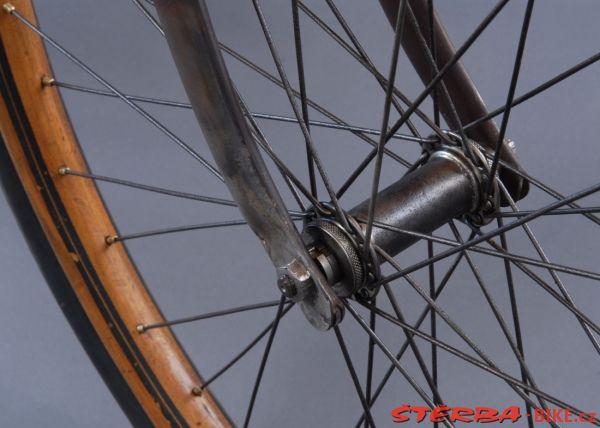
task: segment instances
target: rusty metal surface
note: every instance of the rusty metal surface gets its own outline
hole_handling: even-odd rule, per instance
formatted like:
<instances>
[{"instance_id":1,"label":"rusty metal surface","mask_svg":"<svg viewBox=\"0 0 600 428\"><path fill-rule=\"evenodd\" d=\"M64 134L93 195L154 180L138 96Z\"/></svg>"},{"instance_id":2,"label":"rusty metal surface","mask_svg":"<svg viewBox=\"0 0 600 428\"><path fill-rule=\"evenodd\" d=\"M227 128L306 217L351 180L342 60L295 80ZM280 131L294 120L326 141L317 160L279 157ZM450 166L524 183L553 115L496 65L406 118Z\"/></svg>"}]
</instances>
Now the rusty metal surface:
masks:
<instances>
[{"instance_id":1,"label":"rusty metal surface","mask_svg":"<svg viewBox=\"0 0 600 428\"><path fill-rule=\"evenodd\" d=\"M460 61L451 68L443 79L462 124L466 124L486 115L488 110L480 94L465 68ZM402 45L409 58L422 81L426 84L432 80L434 74L426 55L418 41L418 34L419 30L429 41L431 32L428 9L427 0L407 0L418 22L420 28L415 28L408 19L404 28ZM440 70L454 55L455 49L437 13L434 13L433 30L437 65ZM493 154L499 137L499 130L493 120L489 120L479 125L466 131L468 137L478 142ZM500 168L499 173L500 177L515 200L522 199L528 192L529 184L513 172ZM444 97L439 95L438 99L440 111L447 124L453 129L457 129L459 125L454 119L450 112L450 106ZM399 0L379 0L392 26L395 24ZM503 144L501 151L501 159L516 168L522 170L514 152L507 144Z\"/></svg>"},{"instance_id":2,"label":"rusty metal surface","mask_svg":"<svg viewBox=\"0 0 600 428\"><path fill-rule=\"evenodd\" d=\"M456 150L443 149L434 153L429 161L419 168L383 190L378 195L374 216L376 222L406 230L423 233L430 233L445 224L450 220L478 210L481 202L481 180L476 170L465 157ZM373 243L392 256L396 255L419 239L375 226L372 231ZM367 220L369 201L368 199L350 211L351 215L363 222Z\"/></svg>"},{"instance_id":3,"label":"rusty metal surface","mask_svg":"<svg viewBox=\"0 0 600 428\"><path fill-rule=\"evenodd\" d=\"M277 276L288 276L294 281L296 289L292 299L298 302L312 324L319 329L327 329L339 322L343 314L343 306L310 256L294 225L261 157L241 108L219 49L204 0L155 0L156 8L181 78L208 145L230 191L251 228L263 244L277 271Z\"/></svg>"}]
</instances>

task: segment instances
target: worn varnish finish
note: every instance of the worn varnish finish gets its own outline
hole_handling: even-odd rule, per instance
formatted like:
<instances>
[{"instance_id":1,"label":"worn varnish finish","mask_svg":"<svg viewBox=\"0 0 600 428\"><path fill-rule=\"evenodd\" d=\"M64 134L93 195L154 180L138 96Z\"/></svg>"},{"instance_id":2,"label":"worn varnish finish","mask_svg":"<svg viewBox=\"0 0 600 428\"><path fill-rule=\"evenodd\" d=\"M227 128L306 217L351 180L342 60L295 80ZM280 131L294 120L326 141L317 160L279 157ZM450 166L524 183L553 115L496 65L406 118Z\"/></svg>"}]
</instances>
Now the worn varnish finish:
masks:
<instances>
[{"instance_id":1,"label":"worn varnish finish","mask_svg":"<svg viewBox=\"0 0 600 428\"><path fill-rule=\"evenodd\" d=\"M103 237L117 233L93 181L61 176L57 172L62 165L86 172L87 167L69 123L56 88L42 88L41 77L52 75L43 45L36 35L4 11L0 12L0 36L10 68L5 67L1 75L4 92L13 91L0 104L0 128L5 144L48 241L86 314L125 381L139 402L148 418L156 426L227 426L232 425L207 391L200 397L191 394L192 388L201 384L201 380L169 329L157 329L141 334L136 331L137 324L162 322L163 318L144 286L122 244L107 246ZM35 23L34 13L30 0L14 0L13 4L23 16Z\"/></svg>"}]
</instances>

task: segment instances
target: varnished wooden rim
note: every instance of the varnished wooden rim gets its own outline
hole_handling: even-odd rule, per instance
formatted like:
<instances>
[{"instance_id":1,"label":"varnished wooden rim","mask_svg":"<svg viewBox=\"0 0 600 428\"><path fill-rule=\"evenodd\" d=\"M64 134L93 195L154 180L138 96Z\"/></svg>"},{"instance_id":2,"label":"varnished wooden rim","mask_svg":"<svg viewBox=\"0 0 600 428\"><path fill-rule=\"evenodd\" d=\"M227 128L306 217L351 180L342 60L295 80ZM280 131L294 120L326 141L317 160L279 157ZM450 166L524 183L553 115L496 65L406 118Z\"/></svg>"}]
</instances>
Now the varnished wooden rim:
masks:
<instances>
[{"instance_id":1,"label":"varnished wooden rim","mask_svg":"<svg viewBox=\"0 0 600 428\"><path fill-rule=\"evenodd\" d=\"M87 172L87 167L56 88L41 86L43 76L52 76L43 43L34 33L4 11L0 12L0 87L3 95L0 104L0 129L4 146L1 151L13 166L2 172L3 179L8 182L9 196L45 274L58 298L66 313L91 357L134 424L161 426L231 426L230 422L209 393L205 392L200 396L193 395L191 389L201 384L201 379L169 329L158 329L139 334L136 325L163 321L162 315L146 289L122 244L106 245L103 237L117 233L94 182L61 175L57 172L64 166ZM21 15L35 23L35 17L31 0L16 0L12 2ZM22 192L27 196L20 199L18 192ZM90 327L86 334L82 334L86 326Z\"/></svg>"}]
</instances>

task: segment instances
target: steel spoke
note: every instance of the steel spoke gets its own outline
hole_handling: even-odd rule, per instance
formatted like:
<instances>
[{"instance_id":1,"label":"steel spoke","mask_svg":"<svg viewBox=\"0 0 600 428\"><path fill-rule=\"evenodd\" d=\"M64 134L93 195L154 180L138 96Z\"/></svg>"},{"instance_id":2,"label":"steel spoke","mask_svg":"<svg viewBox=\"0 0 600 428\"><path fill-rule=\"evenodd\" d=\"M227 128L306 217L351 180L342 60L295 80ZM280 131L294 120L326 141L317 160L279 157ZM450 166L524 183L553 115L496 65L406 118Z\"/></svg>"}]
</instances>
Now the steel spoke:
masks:
<instances>
[{"instance_id":1,"label":"steel spoke","mask_svg":"<svg viewBox=\"0 0 600 428\"><path fill-rule=\"evenodd\" d=\"M534 388L538 388L528 367L522 354L509 330L508 326L503 318L497 305L479 271L476 267L469 253L465 251L465 257L470 269L488 304L515 356L519 364L522 374L527 378L522 380L525 383L529 382ZM451 229L457 240L462 243L462 239L454 223L450 222ZM547 405L542 397L537 397L543 409L547 409ZM530 404L526 400L526 405Z\"/></svg>"},{"instance_id":2,"label":"steel spoke","mask_svg":"<svg viewBox=\"0 0 600 428\"><path fill-rule=\"evenodd\" d=\"M510 106L512 108L538 95L571 76L600 60L600 51L585 60L568 69L531 90L513 100ZM490 112L484 116L464 126L465 129L470 129L495 117L505 112L505 105L504 107L500 107Z\"/></svg>"},{"instance_id":3,"label":"steel spoke","mask_svg":"<svg viewBox=\"0 0 600 428\"><path fill-rule=\"evenodd\" d=\"M205 389L213 382L217 379L227 371L234 365L244 356L268 333L272 330L277 320L274 320L253 339L246 347L212 376L206 380L204 382L200 387L201 391ZM290 302L285 308L281 314L281 316L279 319L283 318L294 305L294 302Z\"/></svg>"},{"instance_id":4,"label":"steel spoke","mask_svg":"<svg viewBox=\"0 0 600 428\"><path fill-rule=\"evenodd\" d=\"M428 369L424 359L416 343L413 339L413 336L407 331L405 331L406 338L421 370L432 392L434 402L438 403L442 403L443 401L435 383ZM393 293L389 284L384 284L384 289L389 299L395 314L398 319L405 322L405 318Z\"/></svg>"},{"instance_id":5,"label":"steel spoke","mask_svg":"<svg viewBox=\"0 0 600 428\"><path fill-rule=\"evenodd\" d=\"M531 243L535 249L542 261L548 263L550 262L539 242L528 224L524 224L522 227ZM567 302L574 307L576 306L570 294L554 269L547 268L554 282ZM596 351L600 356L600 345L589 327L581 320L579 320L582 327ZM499 186L503 194L513 210L518 213L518 208L515 202L508 192L503 183L499 182Z\"/></svg>"},{"instance_id":6,"label":"steel spoke","mask_svg":"<svg viewBox=\"0 0 600 428\"><path fill-rule=\"evenodd\" d=\"M132 0L133 2L137 7L143 15L155 28L163 36L165 35L163 30L160 24L154 16L148 10L141 2L140 0Z\"/></svg>"},{"instance_id":7,"label":"steel spoke","mask_svg":"<svg viewBox=\"0 0 600 428\"><path fill-rule=\"evenodd\" d=\"M259 0L252 0L256 14L258 18L272 57L278 72L280 80L282 82L290 104L303 134L306 142L310 149L312 157L322 179L324 185L336 210L335 216L348 231L350 227L326 172L323 166L315 145L313 140L305 124L301 119L301 114L295 101L295 97L284 69L280 57L270 33L266 20L259 3Z\"/></svg>"},{"instance_id":8,"label":"steel spoke","mask_svg":"<svg viewBox=\"0 0 600 428\"><path fill-rule=\"evenodd\" d=\"M512 263L550 294L555 300L570 311L580 320L584 322L597 333L600 334L600 326L593 321L576 307L562 297L551 287L537 275L521 263L515 260L511 260ZM487 243L499 251L502 251L502 247L496 243L493 239L487 239Z\"/></svg>"},{"instance_id":9,"label":"steel spoke","mask_svg":"<svg viewBox=\"0 0 600 428\"><path fill-rule=\"evenodd\" d=\"M277 329L281 318L283 314L284 305L286 298L282 296L279 303L276 316L271 329L270 333L261 361L257 375L252 392L245 419L244 428L248 428L258 391L266 365Z\"/></svg>"},{"instance_id":10,"label":"steel spoke","mask_svg":"<svg viewBox=\"0 0 600 428\"><path fill-rule=\"evenodd\" d=\"M117 242L166 234L198 230L235 226L248 224L245 220L233 220L227 221L205 223L199 224L158 229L136 233L123 235L111 235L106 237L105 240L108 245L111 245Z\"/></svg>"},{"instance_id":11,"label":"steel spoke","mask_svg":"<svg viewBox=\"0 0 600 428\"><path fill-rule=\"evenodd\" d=\"M432 344L431 347L431 370L433 383L436 389L438 388L438 360L437 347ZM436 295L435 280L435 264L431 264L429 267L429 295L431 299L435 299ZM435 338L437 337L437 329L436 316L434 311L430 311L430 328L431 336ZM433 243L429 240L427 244L428 257L433 257ZM442 401L440 398L437 403L442 405ZM438 423L434 423L434 427L437 427Z\"/></svg>"},{"instance_id":12,"label":"steel spoke","mask_svg":"<svg viewBox=\"0 0 600 428\"><path fill-rule=\"evenodd\" d=\"M300 95L302 118L308 132L310 133L310 129L306 91L305 71L302 48L302 43L300 26L298 8L298 0L292 0L292 17L294 33L294 42L298 75L298 80ZM311 192L314 197L317 198L317 185L316 181L314 157L311 151L311 146L309 141L305 139L307 158L308 170Z\"/></svg>"},{"instance_id":13,"label":"steel spoke","mask_svg":"<svg viewBox=\"0 0 600 428\"><path fill-rule=\"evenodd\" d=\"M600 206L595 206L591 207L585 207L577 208L561 209L552 211L545 214L543 216L564 215L576 214L595 213L600 213ZM532 210L521 210L514 212L502 212L495 215L496 217L501 218L523 217L523 216L531 214Z\"/></svg>"},{"instance_id":14,"label":"steel spoke","mask_svg":"<svg viewBox=\"0 0 600 428\"><path fill-rule=\"evenodd\" d=\"M431 408L436 407L432 400L397 360L396 360L391 352L376 334L371 330L366 322L348 301L344 300L343 301L346 308L354 318L370 337L374 340L376 344L386 356L391 361L395 367L409 383L413 388ZM455 427L448 419L444 419L444 424L449 427Z\"/></svg>"},{"instance_id":15,"label":"steel spoke","mask_svg":"<svg viewBox=\"0 0 600 428\"><path fill-rule=\"evenodd\" d=\"M386 91L381 128L381 135L377 146L376 161L372 180L371 193L368 210L368 218L364 234L363 257L368 260L369 255L375 208L377 197L383 161L383 149L386 139L387 132L391 107L392 91L397 71L398 60L400 51L400 44L403 33L407 4L407 0L402 0L399 6L395 27L395 34L388 78L388 84Z\"/></svg>"},{"instance_id":16,"label":"steel spoke","mask_svg":"<svg viewBox=\"0 0 600 428\"><path fill-rule=\"evenodd\" d=\"M381 131L371 128L363 127L316 120L309 120L308 124L313 127L317 127L349 131L378 136L380 135ZM53 80L46 82L47 85L54 86L79 92L115 98L119 97L111 92L79 85ZM191 104L187 103L156 98L127 94L123 94L128 100L152 104L185 109L192 109ZM297 119L292 117L269 113L251 112L250 116L256 119L275 121L286 123L298 123ZM416 137L411 135L395 133L391 138L394 139L420 143L421 144L434 142L438 139Z\"/></svg>"},{"instance_id":17,"label":"steel spoke","mask_svg":"<svg viewBox=\"0 0 600 428\"><path fill-rule=\"evenodd\" d=\"M452 330L462 338L469 347L479 355L482 360L492 367L498 369L498 368L491 358L478 347L470 338L449 316L437 303L435 300L431 299L428 295L409 275L405 275L404 278L411 286L432 308L446 323ZM375 246L377 252L391 265L400 272L402 269L395 260L379 247ZM508 385L520 396L526 401L535 406L531 399L519 389L509 382Z\"/></svg>"},{"instance_id":18,"label":"steel spoke","mask_svg":"<svg viewBox=\"0 0 600 428\"><path fill-rule=\"evenodd\" d=\"M239 306L239 307L223 310L187 317L170 320L157 323L147 324L139 324L137 327L137 332L142 333L157 328L170 327L176 325L183 324L206 319L229 315L237 313L259 309L276 306L279 304L279 300L275 300L249 305Z\"/></svg>"},{"instance_id":19,"label":"steel spoke","mask_svg":"<svg viewBox=\"0 0 600 428\"><path fill-rule=\"evenodd\" d=\"M365 391L365 401L367 405L364 409L366 415L370 417L370 409L372 389L373 374L374 354L375 343L371 337L369 337L368 347L367 370L367 375ZM376 297L373 297L370 303L370 313L369 326L372 331L376 332L376 315L375 311L376 305ZM368 428L369 426L368 420L365 420L364 428Z\"/></svg>"},{"instance_id":20,"label":"steel spoke","mask_svg":"<svg viewBox=\"0 0 600 428\"><path fill-rule=\"evenodd\" d=\"M502 119L498 138L492 162L490 169L490 173L486 185L486 193L490 194L498 167L498 162L500 157L500 153L504 143L504 139L511 111L511 105L513 101L521 66L522 59L529 28L530 21L534 4L534 0L528 0L522 26L515 60L504 111Z\"/></svg>"},{"instance_id":21,"label":"steel spoke","mask_svg":"<svg viewBox=\"0 0 600 428\"><path fill-rule=\"evenodd\" d=\"M396 319L391 315L378 308L376 311L379 316L393 324L407 329L414 335L428 342L433 343L438 347L459 358L505 381L514 388L520 388L528 392L538 395L548 401L564 409L570 409L578 415L586 415L590 412L585 412L551 395L526 384L502 371L471 356L448 344L432 337L418 329L411 326ZM596 420L590 422L596 426L600 426L600 422Z\"/></svg>"},{"instance_id":22,"label":"steel spoke","mask_svg":"<svg viewBox=\"0 0 600 428\"><path fill-rule=\"evenodd\" d=\"M471 160L475 160L475 158L471 148L470 141L467 137L461 122L458 112L447 88L443 80L439 80L439 88L435 88L432 91L430 95L437 97L439 89L447 102L449 109L449 113L458 125L458 132L461 138L460 143L464 151ZM422 32L417 19L412 9L409 4L407 13L410 21L418 37L419 41L432 70L432 75L436 75L440 72L436 61L424 35ZM431 28L433 32L433 25ZM433 106L437 105L435 102Z\"/></svg>"},{"instance_id":23,"label":"steel spoke","mask_svg":"<svg viewBox=\"0 0 600 428\"><path fill-rule=\"evenodd\" d=\"M222 182L223 178L217 169L191 147L174 134L162 124L135 103L126 98L122 93L100 76L84 63L39 29L30 22L17 11L13 10L10 14L15 17L27 27L37 34L44 40L91 77L103 86L116 95L126 104L164 134L172 141L202 165Z\"/></svg>"},{"instance_id":24,"label":"steel spoke","mask_svg":"<svg viewBox=\"0 0 600 428\"><path fill-rule=\"evenodd\" d=\"M524 346L522 336L520 319L516 294L516 289L514 283L511 266L508 260L504 260L504 267L511 307L511 312L513 320L513 325L515 332L517 347L521 356L525 359ZM528 425L529 428L533 428L533 419L531 406L527 402L525 403ZM505 232L500 235L501 246L503 250L508 252L508 245ZM527 383L527 377L525 371L521 367L521 379L523 383ZM498 227L503 227L503 220L499 217L497 220Z\"/></svg>"},{"instance_id":25,"label":"steel spoke","mask_svg":"<svg viewBox=\"0 0 600 428\"><path fill-rule=\"evenodd\" d=\"M387 79L376 68L360 44L355 36L349 29L344 19L332 2L328 2L332 11L342 26L348 28L347 34L358 51L358 52L353 49L333 30L305 5L301 1L299 4L301 10L327 34L356 60L368 71L373 75L384 88L387 86ZM437 136L443 140L447 139L446 134L423 112L419 108L414 112ZM393 91L395 96L407 105L411 105L412 101L394 86ZM412 132L416 132L409 120L406 121L407 125Z\"/></svg>"},{"instance_id":26,"label":"steel spoke","mask_svg":"<svg viewBox=\"0 0 600 428\"><path fill-rule=\"evenodd\" d=\"M461 252L455 259L452 264L448 269L436 290L433 299L437 299L443 291L463 256ZM369 404L372 406L383 390L388 380L391 376L395 368L393 364L391 364L376 389L372 399ZM415 328L419 328L422 323L431 311L431 306L426 306L417 320L413 325ZM396 355L396 360L400 360L409 346L409 342L407 338ZM364 413L355 427L359 427L365 417ZM474 232L471 236L475 236Z\"/></svg>"},{"instance_id":27,"label":"steel spoke","mask_svg":"<svg viewBox=\"0 0 600 428\"><path fill-rule=\"evenodd\" d=\"M600 281L600 273L593 272L569 266L566 266L548 262L541 261L528 257L502 251L495 251L479 246L473 245L468 248L469 251L475 252L503 259L521 262L530 265L562 272L594 280ZM404 234L424 239L430 242L435 242L457 248L463 245L458 242L437 236L412 231L400 228L383 223L375 221L374 226L401 234ZM366 223L365 219L356 219L361 223Z\"/></svg>"},{"instance_id":28,"label":"steel spoke","mask_svg":"<svg viewBox=\"0 0 600 428\"><path fill-rule=\"evenodd\" d=\"M429 39L429 47L434 65L437 65L437 53L435 39L434 12L434 7L433 0L427 0L428 21L430 30ZM431 367L433 380L436 387L439 387L438 382L438 351L435 345L431 343ZM436 87L431 93L433 108L433 117L436 125L440 127L440 113L438 101L438 92ZM429 266L429 297L435 300L436 295L435 276L435 263ZM430 315L430 333L433 338L437 338L437 320L435 312L431 310ZM427 248L428 258L433 257L433 241L427 241ZM438 428L440 423L434 422L434 428ZM435 69L433 74L437 72Z\"/></svg>"},{"instance_id":29,"label":"steel spoke","mask_svg":"<svg viewBox=\"0 0 600 428\"><path fill-rule=\"evenodd\" d=\"M80 171L73 170L68 167L63 167L58 171L62 175L66 175L90 179L96 181L101 181L152 192L180 198L200 201L220 205L235 207L238 205L234 202L235 201L218 198L183 192L158 187L107 176ZM296 212L295 214L300 214L300 212Z\"/></svg>"},{"instance_id":30,"label":"steel spoke","mask_svg":"<svg viewBox=\"0 0 600 428\"><path fill-rule=\"evenodd\" d=\"M531 221L552 210L556 209L596 192L600 190L600 182L581 191L574 193L569 196L547 205L537 210L526 216L520 218L499 228L481 235L460 245L437 254L432 258L415 264L396 273L382 279L373 284L373 286L379 285L391 281L451 255L469 248L495 236L513 229Z\"/></svg>"},{"instance_id":31,"label":"steel spoke","mask_svg":"<svg viewBox=\"0 0 600 428\"><path fill-rule=\"evenodd\" d=\"M510 0L500 0L492 10L477 27L473 33L468 38L462 46L457 50L453 56L432 79L421 93L413 102L404 113L388 131L386 138L386 142L390 140L391 135L397 132L404 123L410 118L411 114L415 112L421 104L430 94L452 67L459 61L462 56L470 47L490 23ZM361 163L359 167L363 169L377 156L377 149L373 149ZM351 176L356 175L356 170Z\"/></svg>"},{"instance_id":32,"label":"steel spoke","mask_svg":"<svg viewBox=\"0 0 600 428\"><path fill-rule=\"evenodd\" d=\"M348 37L351 41L355 48L356 52L351 49L335 32L313 13L309 8L304 5L304 10L315 23L319 26L335 41L349 53L376 78L382 89L386 91L388 84L387 80L381 76L377 70L356 36L339 10L332 0L326 0L327 4ZM407 126L413 135L420 136L418 131L411 121L407 121ZM404 111L394 96L391 101L394 107L401 115ZM396 92L397 90L394 85L392 91ZM359 60L357 54L361 56Z\"/></svg>"},{"instance_id":33,"label":"steel spoke","mask_svg":"<svg viewBox=\"0 0 600 428\"><path fill-rule=\"evenodd\" d=\"M255 140L264 151L266 151L271 158L276 164L288 187L299 206L302 211L306 211L305 205L300 196L299 192L303 192L315 207L317 202L312 193L308 191L298 178L294 176L291 172L274 152L266 137L257 123L251 115L249 110L245 102L234 85L235 90L243 113L246 116L252 127L251 131Z\"/></svg>"},{"instance_id":34,"label":"steel spoke","mask_svg":"<svg viewBox=\"0 0 600 428\"><path fill-rule=\"evenodd\" d=\"M221 49L226 53L255 72L279 87L284 88L283 82L256 64L229 47L223 44L220 44ZM348 124L328 110L324 108L309 98L307 98L307 102L310 107L322 114L335 123L339 125L348 126ZM396 154L386 149L386 153L390 158L407 167L411 167L411 163ZM359 131L351 130L352 133L365 142L374 147L378 144L365 134ZM299 99L300 95L297 90L292 90L295 97ZM296 118L294 123L298 123L298 119Z\"/></svg>"},{"instance_id":35,"label":"steel spoke","mask_svg":"<svg viewBox=\"0 0 600 428\"><path fill-rule=\"evenodd\" d=\"M335 334L346 364L349 371L358 396L363 408L367 415L367 419L371 427L375 428L375 424L364 395L353 364L348 351L342 335L338 326L336 325L334 329Z\"/></svg>"}]
</instances>

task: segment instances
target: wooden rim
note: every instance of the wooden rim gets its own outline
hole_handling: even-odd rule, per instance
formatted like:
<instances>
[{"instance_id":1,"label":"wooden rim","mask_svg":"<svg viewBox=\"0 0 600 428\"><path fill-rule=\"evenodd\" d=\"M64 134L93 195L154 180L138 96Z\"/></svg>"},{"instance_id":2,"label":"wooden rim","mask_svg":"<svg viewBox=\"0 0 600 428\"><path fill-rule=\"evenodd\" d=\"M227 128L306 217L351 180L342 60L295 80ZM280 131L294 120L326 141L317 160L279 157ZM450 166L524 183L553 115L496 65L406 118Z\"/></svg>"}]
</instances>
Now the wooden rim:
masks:
<instances>
[{"instance_id":1,"label":"wooden rim","mask_svg":"<svg viewBox=\"0 0 600 428\"><path fill-rule=\"evenodd\" d=\"M193 394L192 389L202 384L202 380L169 328L138 333L136 325L163 322L163 318L135 268L123 244L106 245L105 236L117 233L94 181L59 175L59 169L66 166L83 172L88 169L56 87L43 87L41 79L52 74L43 44L38 36L4 11L0 14L0 74L2 93L0 104L0 129L4 145L32 212L43 235L32 239L44 238L60 268L65 283L86 320L70 320L75 330L86 322L92 325L96 338L79 337L87 348L94 338L113 365L96 364L118 400L132 421L140 421L141 413L155 426L232 426L229 420L207 390L199 396ZM36 22L31 0L17 0L13 3L20 14L32 22ZM127 405L114 390L118 383L136 398ZM17 212L23 212L25 200L15 207ZM137 419L133 417L133 406L138 406ZM21 220L24 229L35 226ZM50 261L37 259L43 265ZM87 350L94 360L94 351ZM49 268L42 266L45 275Z\"/></svg>"}]
</instances>

